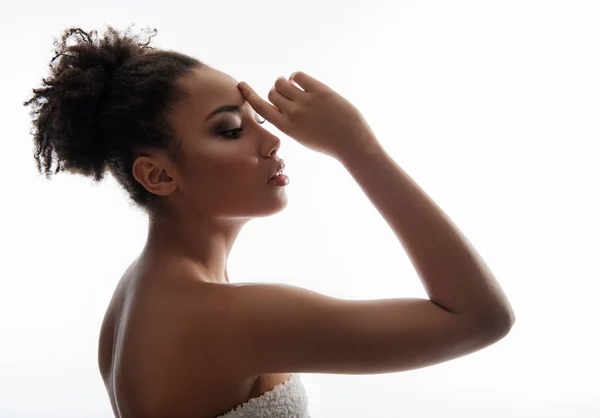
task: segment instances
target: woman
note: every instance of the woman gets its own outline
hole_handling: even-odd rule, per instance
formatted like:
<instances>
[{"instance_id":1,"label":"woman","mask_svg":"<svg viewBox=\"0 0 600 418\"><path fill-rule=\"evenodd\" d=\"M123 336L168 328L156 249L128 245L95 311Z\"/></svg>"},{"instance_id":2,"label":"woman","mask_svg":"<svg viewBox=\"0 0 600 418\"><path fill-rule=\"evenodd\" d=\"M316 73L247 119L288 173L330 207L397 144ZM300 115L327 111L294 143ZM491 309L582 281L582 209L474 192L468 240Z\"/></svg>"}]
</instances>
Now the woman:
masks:
<instances>
[{"instance_id":1,"label":"woman","mask_svg":"<svg viewBox=\"0 0 600 418\"><path fill-rule=\"evenodd\" d=\"M398 372L432 365L477 351L503 338L514 324L514 312L492 273L450 219L387 154L358 110L329 87L303 72L277 78L266 102L247 86L187 55L151 48L136 36L122 35L110 26L104 38L71 28L64 33L53 60L52 74L25 105L33 105L37 168L49 175L54 160L57 170L79 173L100 180L108 169L150 219L146 246L122 277L109 304L99 337L99 367L116 417L308 417L306 394L297 373L365 374ZM243 225L253 218L275 214L286 207L284 164L277 154L281 140L260 126L259 115L304 146L336 158L346 167L401 241L421 279L430 299L402 298L358 301L338 299L293 286L255 283L229 284L227 257Z\"/></svg>"}]
</instances>

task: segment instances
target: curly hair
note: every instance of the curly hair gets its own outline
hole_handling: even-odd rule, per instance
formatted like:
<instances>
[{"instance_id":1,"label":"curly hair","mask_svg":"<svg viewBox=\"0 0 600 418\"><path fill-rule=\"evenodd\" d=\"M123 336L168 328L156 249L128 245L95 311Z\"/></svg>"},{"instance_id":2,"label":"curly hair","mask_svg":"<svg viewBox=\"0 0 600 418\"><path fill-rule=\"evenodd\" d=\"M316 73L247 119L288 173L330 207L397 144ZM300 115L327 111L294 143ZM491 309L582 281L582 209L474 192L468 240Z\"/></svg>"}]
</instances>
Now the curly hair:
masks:
<instances>
[{"instance_id":1,"label":"curly hair","mask_svg":"<svg viewBox=\"0 0 600 418\"><path fill-rule=\"evenodd\" d=\"M132 172L133 162L148 149L164 150L174 162L180 161L180 146L167 119L176 104L188 97L175 81L195 68L208 66L199 60L177 52L161 50L148 46L157 29L153 30L146 43L139 42L139 35L131 36L129 28L123 35L109 25L104 38L98 39L96 31L86 32L79 28L69 28L64 32L60 41L55 40L56 54L50 63L51 76L43 80L43 87L34 89L32 98L22 104L32 106L31 115L33 119L34 153L38 171L49 179L50 175L65 171L91 177L97 182L101 181L108 169L134 202L153 218L165 211L160 197L147 191L134 177ZM66 45L74 36L76 41L75 45ZM52 161L56 162L56 170L52 173Z\"/></svg>"}]
</instances>

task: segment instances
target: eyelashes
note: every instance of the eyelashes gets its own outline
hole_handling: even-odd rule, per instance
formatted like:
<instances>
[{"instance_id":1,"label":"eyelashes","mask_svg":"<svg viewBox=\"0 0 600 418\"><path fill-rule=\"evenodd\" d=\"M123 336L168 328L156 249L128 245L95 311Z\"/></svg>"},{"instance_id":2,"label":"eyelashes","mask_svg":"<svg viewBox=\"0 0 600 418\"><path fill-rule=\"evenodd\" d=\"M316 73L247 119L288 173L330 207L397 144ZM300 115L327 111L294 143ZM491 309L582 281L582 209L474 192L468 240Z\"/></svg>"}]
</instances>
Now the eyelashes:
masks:
<instances>
[{"instance_id":1,"label":"eyelashes","mask_svg":"<svg viewBox=\"0 0 600 418\"><path fill-rule=\"evenodd\" d=\"M239 138L239 133L240 135L242 131L243 133L243 128L235 128L237 129L228 130L219 132L219 135L231 139L235 139ZM230 133L236 135L234 136L229 136Z\"/></svg>"},{"instance_id":2,"label":"eyelashes","mask_svg":"<svg viewBox=\"0 0 600 418\"><path fill-rule=\"evenodd\" d=\"M220 130L219 135L230 139L238 139L243 131L244 129L242 125L242 127L228 130L221 131ZM257 120L257 123L260 125L264 124L267 121L264 119L260 120ZM228 136L231 135L233 136Z\"/></svg>"}]
</instances>

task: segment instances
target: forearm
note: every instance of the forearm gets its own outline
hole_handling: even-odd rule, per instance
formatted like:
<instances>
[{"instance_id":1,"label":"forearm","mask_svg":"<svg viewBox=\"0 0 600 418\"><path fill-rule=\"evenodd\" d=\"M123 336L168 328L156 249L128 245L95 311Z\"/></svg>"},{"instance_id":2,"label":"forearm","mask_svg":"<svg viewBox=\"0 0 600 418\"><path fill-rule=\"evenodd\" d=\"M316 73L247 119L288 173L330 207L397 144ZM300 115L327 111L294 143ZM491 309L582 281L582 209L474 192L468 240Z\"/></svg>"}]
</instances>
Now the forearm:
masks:
<instances>
[{"instance_id":1,"label":"forearm","mask_svg":"<svg viewBox=\"0 0 600 418\"><path fill-rule=\"evenodd\" d=\"M387 153L375 140L376 144L367 149L348 150L339 160L347 169L392 229L404 247L422 282L430 299L436 304L453 313L464 315L473 315L506 321L511 324L514 320L512 309L501 287L488 267L476 250L453 222L442 210L410 177Z\"/></svg>"}]
</instances>

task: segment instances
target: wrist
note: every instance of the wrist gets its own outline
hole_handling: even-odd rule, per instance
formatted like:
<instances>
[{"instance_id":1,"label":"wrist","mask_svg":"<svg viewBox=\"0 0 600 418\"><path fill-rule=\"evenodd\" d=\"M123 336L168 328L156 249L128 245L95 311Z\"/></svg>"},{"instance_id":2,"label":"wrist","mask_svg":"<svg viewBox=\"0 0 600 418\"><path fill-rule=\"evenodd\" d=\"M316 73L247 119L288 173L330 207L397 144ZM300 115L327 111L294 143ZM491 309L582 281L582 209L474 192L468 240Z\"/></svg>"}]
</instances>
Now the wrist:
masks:
<instances>
[{"instance_id":1,"label":"wrist","mask_svg":"<svg viewBox=\"0 0 600 418\"><path fill-rule=\"evenodd\" d=\"M346 166L355 163L357 159L359 160L369 156L378 155L385 152L382 146L373 134L365 134L365 135L352 141L348 141L335 155L335 158L341 163Z\"/></svg>"}]
</instances>

